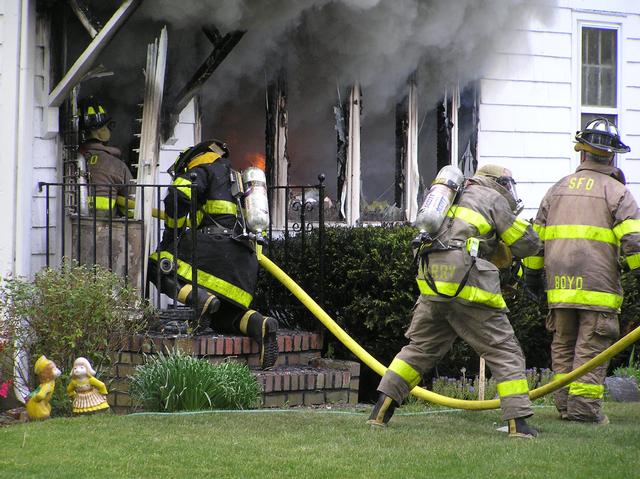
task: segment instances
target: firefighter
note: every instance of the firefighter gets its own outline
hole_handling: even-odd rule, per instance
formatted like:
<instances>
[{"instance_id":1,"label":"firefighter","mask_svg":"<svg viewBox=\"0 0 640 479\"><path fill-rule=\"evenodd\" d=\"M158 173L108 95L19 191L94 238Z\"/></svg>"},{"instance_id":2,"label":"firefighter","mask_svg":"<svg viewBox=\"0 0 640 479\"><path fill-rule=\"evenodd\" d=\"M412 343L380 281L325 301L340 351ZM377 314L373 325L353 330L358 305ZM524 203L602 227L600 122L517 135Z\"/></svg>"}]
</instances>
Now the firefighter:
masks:
<instances>
[{"instance_id":1,"label":"firefighter","mask_svg":"<svg viewBox=\"0 0 640 479\"><path fill-rule=\"evenodd\" d=\"M468 342L487 362L496 381L504 420L508 422L509 437L536 437L537 431L524 420L533 414L528 394L529 390L525 374L525 359L506 314L508 309L501 293L498 267L487 259L493 256L502 243L512 255L523 258L540 249L539 239L529 223L516 217L519 201L515 192L515 183L509 170L497 165L484 165L467 182L457 201L448 210L447 217L439 228L433 242L423 242L417 251L419 264L417 280L421 294L416 303L411 323L405 335L410 342L395 357L379 384L379 398L370 415L368 423L375 426L386 426L394 411L421 379L451 347L457 336Z\"/></svg>"},{"instance_id":2,"label":"firefighter","mask_svg":"<svg viewBox=\"0 0 640 479\"><path fill-rule=\"evenodd\" d=\"M631 149L622 142L617 128L606 118L598 118L589 122L582 131L577 132L575 150L580 152L580 164L575 173L565 177L551 187L542 200L534 225L544 244L539 254L523 260L525 288L533 298L543 297L545 280L549 313L546 326L553 334L551 349L553 371L557 379L591 359L611 345L619 336L618 315L623 299L618 258L621 252L626 258L626 264L636 275L640 270L640 216L636 202L626 187L623 172L613 165L615 153L627 153ZM555 403L561 419L606 424L610 421L601 410L607 364L603 364L555 394Z\"/></svg>"},{"instance_id":3,"label":"firefighter","mask_svg":"<svg viewBox=\"0 0 640 479\"><path fill-rule=\"evenodd\" d=\"M103 105L92 96L80 102L80 128L86 140L79 146L79 153L85 158L90 187L88 197L90 208L95 207L98 216L106 216L120 212L116 205L120 197L120 204L127 204L129 192L125 185L132 183L132 176L128 167L120 158L122 152L119 148L108 145L114 123L107 113Z\"/></svg>"},{"instance_id":4,"label":"firefighter","mask_svg":"<svg viewBox=\"0 0 640 479\"><path fill-rule=\"evenodd\" d=\"M244 232L244 225L241 208L242 189L240 176L230 167L228 147L220 140L208 140L185 150L168 171L174 180L164 200L165 216L165 229L158 250L150 256L149 278L163 293L195 308L197 312L194 328L196 333L205 333L209 327L222 332L247 335L258 342L260 350L260 365L263 369L272 368L278 357L277 333L278 323L274 318L264 316L250 307L257 281L258 263L253 244ZM197 291L192 290L192 251L197 265ZM196 194L197 218L190 217L191 197ZM193 253L192 235L195 231L198 249Z\"/></svg>"}]
</instances>

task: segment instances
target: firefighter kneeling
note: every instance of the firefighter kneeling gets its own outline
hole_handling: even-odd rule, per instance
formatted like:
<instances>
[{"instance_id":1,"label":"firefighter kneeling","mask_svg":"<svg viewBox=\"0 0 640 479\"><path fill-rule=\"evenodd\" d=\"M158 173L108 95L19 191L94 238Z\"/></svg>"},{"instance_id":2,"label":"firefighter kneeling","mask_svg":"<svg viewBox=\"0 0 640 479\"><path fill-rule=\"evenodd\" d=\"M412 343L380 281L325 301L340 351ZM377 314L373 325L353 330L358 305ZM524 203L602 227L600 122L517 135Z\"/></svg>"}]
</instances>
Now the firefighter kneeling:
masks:
<instances>
[{"instance_id":1,"label":"firefighter kneeling","mask_svg":"<svg viewBox=\"0 0 640 479\"><path fill-rule=\"evenodd\" d=\"M425 228L414 245L419 259L418 283L421 294L416 304L411 323L405 335L410 341L393 360L378 387L380 395L367 423L376 426L385 426L398 406L421 379L451 347L457 335L469 343L486 361L496 381L504 420L508 422L509 437L536 437L537 431L528 425L524 419L533 414L528 394L529 389L525 374L525 359L506 314L507 308L500 289L499 269L489 260L503 244L518 258L529 256L540 248L540 240L529 223L516 217L519 207L513 179L509 170L495 165L485 165L462 187L463 177L460 171L450 166L438 175L418 215L417 225ZM434 214L441 216L440 221L432 222Z\"/></svg>"},{"instance_id":2,"label":"firefighter kneeling","mask_svg":"<svg viewBox=\"0 0 640 479\"><path fill-rule=\"evenodd\" d=\"M268 210L264 174L256 168L245 169L245 181L251 184L251 190L244 194L240 174L230 168L228 147L222 141L213 140L203 142L184 151L169 170L174 181L164 200L165 216L165 230L158 250L149 257L149 279L165 294L197 310L197 318L193 326L196 333L206 332L209 327L221 332L247 335L257 341L260 347L260 366L264 369L272 367L278 358L277 321L249 308L257 282L258 264L255 249L255 238L261 239L261 232L268 224ZM258 213L249 204L258 192L264 193ZM197 292L192 289L192 257L197 263ZM191 195L196 194L197 218L190 218ZM243 201L248 210L247 225L242 213ZM196 235L197 250L192 252L194 231ZM255 235L247 234L246 226L254 231Z\"/></svg>"}]
</instances>

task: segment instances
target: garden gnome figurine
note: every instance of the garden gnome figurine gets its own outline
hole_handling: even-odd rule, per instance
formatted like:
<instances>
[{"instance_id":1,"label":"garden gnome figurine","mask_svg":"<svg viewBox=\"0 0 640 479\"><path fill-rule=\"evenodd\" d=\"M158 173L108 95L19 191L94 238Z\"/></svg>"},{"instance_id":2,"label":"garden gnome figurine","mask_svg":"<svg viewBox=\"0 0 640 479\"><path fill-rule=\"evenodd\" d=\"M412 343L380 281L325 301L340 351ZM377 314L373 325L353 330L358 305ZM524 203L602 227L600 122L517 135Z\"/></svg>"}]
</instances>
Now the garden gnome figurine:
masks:
<instances>
[{"instance_id":1,"label":"garden gnome figurine","mask_svg":"<svg viewBox=\"0 0 640 479\"><path fill-rule=\"evenodd\" d=\"M82 414L91 413L109 408L106 396L108 392L104 383L95 378L95 371L87 359L83 357L78 357L74 362L71 374L71 381L67 387L67 392L69 396L73 398L72 408L73 414Z\"/></svg>"},{"instance_id":2,"label":"garden gnome figurine","mask_svg":"<svg viewBox=\"0 0 640 479\"><path fill-rule=\"evenodd\" d=\"M50 418L51 406L49 403L54 391L55 385L55 379L60 376L61 372L57 367L55 363L43 355L39 357L34 366L35 373L38 378L39 385L34 391L29 394L26 406L27 414L30 420L40 420Z\"/></svg>"}]
</instances>

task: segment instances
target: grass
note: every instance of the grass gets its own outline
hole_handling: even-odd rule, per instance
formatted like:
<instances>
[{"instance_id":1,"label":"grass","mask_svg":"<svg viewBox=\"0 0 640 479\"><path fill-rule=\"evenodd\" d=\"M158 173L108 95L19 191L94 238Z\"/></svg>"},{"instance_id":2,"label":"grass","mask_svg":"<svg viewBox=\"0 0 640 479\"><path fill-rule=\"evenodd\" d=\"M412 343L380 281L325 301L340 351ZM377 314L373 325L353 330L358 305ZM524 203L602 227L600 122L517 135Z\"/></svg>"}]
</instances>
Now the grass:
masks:
<instances>
[{"instance_id":1,"label":"grass","mask_svg":"<svg viewBox=\"0 0 640 479\"><path fill-rule=\"evenodd\" d=\"M607 428L559 421L553 408L537 409L532 423L541 429L541 436L534 440L511 440L495 430L500 412L434 411L430 413L395 416L387 429L372 429L365 425L366 412L353 413L299 410L288 412L211 412L187 415L107 415L52 419L44 422L20 424L0 429L0 476L26 478L106 477L129 478L397 478L429 477L444 478L578 478L593 477L624 478L640 476L640 404L607 403L605 409L612 422Z\"/></svg>"}]
</instances>

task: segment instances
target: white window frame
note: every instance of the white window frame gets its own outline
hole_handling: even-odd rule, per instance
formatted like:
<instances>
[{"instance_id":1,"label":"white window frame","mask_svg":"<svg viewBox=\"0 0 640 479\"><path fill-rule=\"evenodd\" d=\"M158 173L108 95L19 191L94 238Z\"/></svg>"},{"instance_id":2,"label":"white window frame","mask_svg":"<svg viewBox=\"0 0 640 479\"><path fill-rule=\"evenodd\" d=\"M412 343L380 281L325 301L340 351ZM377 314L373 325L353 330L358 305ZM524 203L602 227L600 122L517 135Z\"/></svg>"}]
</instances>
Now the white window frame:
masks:
<instances>
[{"instance_id":1,"label":"white window frame","mask_svg":"<svg viewBox=\"0 0 640 479\"><path fill-rule=\"evenodd\" d=\"M617 124L623 131L624 127L624 109L622 108L624 91L622 78L623 68L623 53L624 25L626 18L626 14L603 14L573 10L573 17L574 32L573 37L573 83L575 87L573 91L573 113L575 132L582 128L581 122L582 114L592 114L615 115L617 119ZM617 50L616 59L616 108L606 107L582 106L582 31L585 27L590 28L614 30L617 32L616 39ZM575 153L572 163L574 168L579 165L579 154Z\"/></svg>"}]
</instances>

